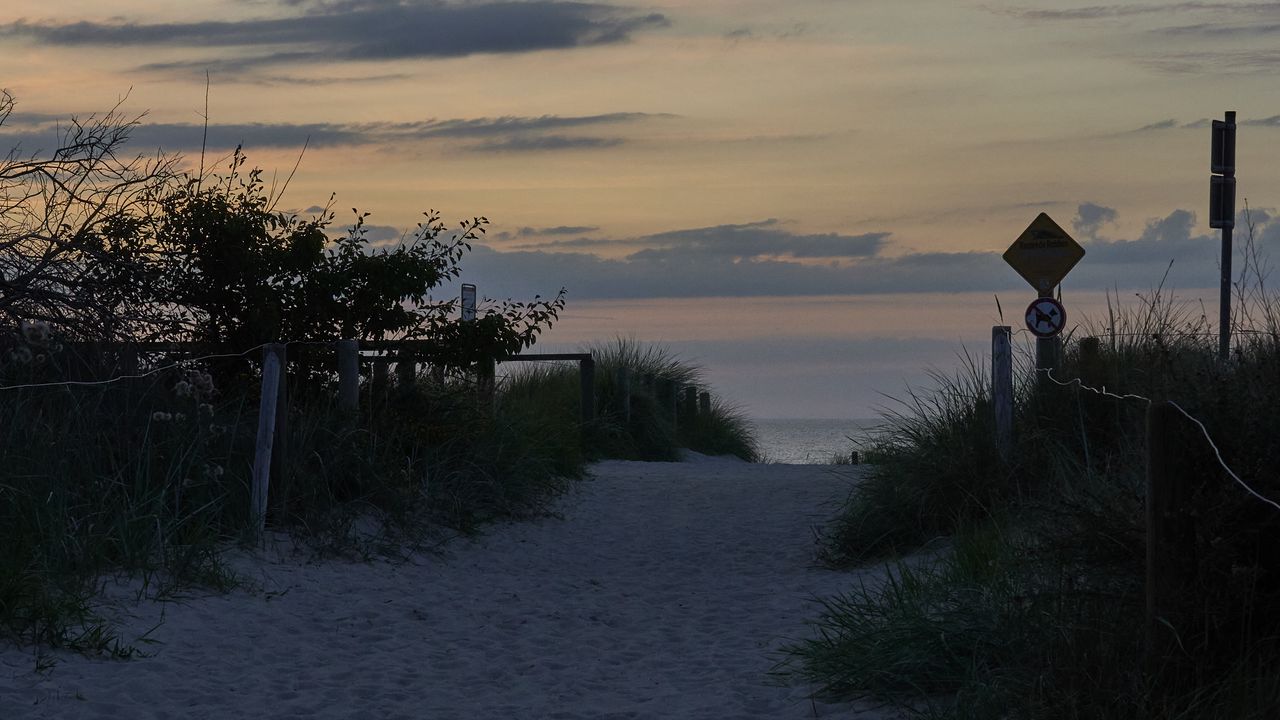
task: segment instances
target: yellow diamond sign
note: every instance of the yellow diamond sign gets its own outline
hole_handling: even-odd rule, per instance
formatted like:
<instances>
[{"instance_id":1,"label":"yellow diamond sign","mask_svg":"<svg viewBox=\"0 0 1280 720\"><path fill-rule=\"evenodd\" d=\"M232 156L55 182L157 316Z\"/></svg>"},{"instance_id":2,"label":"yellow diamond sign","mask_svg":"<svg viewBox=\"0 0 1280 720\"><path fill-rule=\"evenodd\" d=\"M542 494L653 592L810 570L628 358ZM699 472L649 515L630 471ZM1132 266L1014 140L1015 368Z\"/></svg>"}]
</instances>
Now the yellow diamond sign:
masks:
<instances>
[{"instance_id":1,"label":"yellow diamond sign","mask_svg":"<svg viewBox=\"0 0 1280 720\"><path fill-rule=\"evenodd\" d=\"M1036 289L1040 296L1048 296L1085 254L1085 250L1045 213L1040 213L1003 255L1004 260Z\"/></svg>"}]
</instances>

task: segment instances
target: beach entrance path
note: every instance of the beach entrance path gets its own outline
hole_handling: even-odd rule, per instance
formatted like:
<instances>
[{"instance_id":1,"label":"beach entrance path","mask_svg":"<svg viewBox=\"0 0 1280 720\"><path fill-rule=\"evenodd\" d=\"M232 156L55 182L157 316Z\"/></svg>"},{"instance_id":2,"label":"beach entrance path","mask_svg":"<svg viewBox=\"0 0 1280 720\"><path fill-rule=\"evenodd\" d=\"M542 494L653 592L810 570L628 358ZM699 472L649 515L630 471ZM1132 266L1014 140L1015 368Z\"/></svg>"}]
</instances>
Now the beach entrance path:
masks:
<instances>
[{"instance_id":1,"label":"beach entrance path","mask_svg":"<svg viewBox=\"0 0 1280 720\"><path fill-rule=\"evenodd\" d=\"M815 567L812 527L825 522L854 481L856 469L825 466L755 465L713 458L683 463L602 462L557 507L560 516L489 527L483 536L451 542L441 556L422 556L407 564L288 560L237 562L258 589L125 607L125 639L136 638L162 618L142 659L118 662L58 653L54 668L38 675L32 650L0 649L0 718L297 718L550 719L657 718L726 720L828 717L877 718L874 710L810 702L806 687L778 687L767 676L786 640L809 635L806 622L819 612L811 598L848 590L860 577Z\"/></svg>"}]
</instances>

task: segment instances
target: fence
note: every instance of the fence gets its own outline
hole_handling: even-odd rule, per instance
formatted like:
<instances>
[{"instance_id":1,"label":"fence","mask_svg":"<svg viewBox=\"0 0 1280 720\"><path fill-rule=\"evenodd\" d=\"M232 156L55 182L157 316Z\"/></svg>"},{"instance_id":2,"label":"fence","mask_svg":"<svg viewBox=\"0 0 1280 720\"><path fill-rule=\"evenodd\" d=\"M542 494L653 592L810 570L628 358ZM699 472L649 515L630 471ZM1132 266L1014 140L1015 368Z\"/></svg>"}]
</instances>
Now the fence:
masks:
<instances>
[{"instance_id":1,"label":"fence","mask_svg":"<svg viewBox=\"0 0 1280 720\"><path fill-rule=\"evenodd\" d=\"M237 352L224 345L183 342L122 343L69 343L58 370L67 380L9 386L0 390L40 387L107 385L129 379L139 379L179 367L183 363L217 360L248 359L261 349L261 392L251 474L250 509L257 534L264 530L271 476L280 477L289 463L289 362L307 362L300 352L290 359L288 348L321 347L336 350L337 399L339 408L355 419L360 409L360 372L362 364L371 364L369 391L376 395L387 391L391 364L395 363L398 383L407 386L414 384L429 349L428 340L366 341L348 339L330 342L308 342L268 343ZM491 408L495 395L495 362L575 360L580 364L581 416L584 427L595 418L594 359L590 353L561 355L537 354L504 356L476 368L476 389L482 406ZM142 358L151 355L167 355L168 361L142 371ZM433 365L431 375L436 384L444 385L444 369Z\"/></svg>"},{"instance_id":2,"label":"fence","mask_svg":"<svg viewBox=\"0 0 1280 720\"><path fill-rule=\"evenodd\" d=\"M1120 401L1137 401L1147 404L1145 421L1146 465L1146 598L1145 653L1148 672L1152 672L1181 642L1177 628L1188 605L1187 592L1195 571L1189 560L1195 557L1194 484L1203 481L1191 471L1183 453L1193 442L1204 438L1222 469L1250 496L1280 511L1280 504L1254 490L1228 465L1203 422L1172 401L1157 401L1137 394L1118 394L1088 383L1101 377L1100 339L1087 336L1078 343L1081 377L1063 381L1054 376L1060 369L1062 349L1058 338L1037 340L1035 369L1037 393L1049 386L1073 387ZM1010 460L1014 438L1013 413L1012 329L1006 325L992 328L992 399L995 418L995 442L1003 460ZM1189 436L1187 422L1199 431Z\"/></svg>"},{"instance_id":3,"label":"fence","mask_svg":"<svg viewBox=\"0 0 1280 720\"><path fill-rule=\"evenodd\" d=\"M224 345L183 342L119 343L70 343L60 372L69 379L54 382L9 386L0 390L34 387L106 385L128 379L142 378L180 367L181 363L221 360L249 359L261 350L261 391L251 473L250 508L256 532L260 534L265 528L271 477L281 477L289 463L289 363L310 363L308 348L326 348L336 352L337 399L339 408L354 419L360 411L360 366L370 364L368 391L375 397L388 390L392 363L399 383L405 387L417 381L419 368L430 351L429 340L364 341L349 339L329 342L300 341L268 343L238 352ZM495 382L497 362L578 362L581 424L585 433L597 417L595 357L590 353L559 354L521 354L499 357L476 367L476 389L481 408L492 408L496 393ZM693 423L699 415L710 415L712 408L710 392L647 373L636 378L639 390L654 396L674 427ZM615 376L619 416L629 424L631 420L632 380L629 369L619 368ZM144 357L164 355L168 361L143 370ZM444 368L432 365L431 378L436 385L444 385ZM296 349L292 358L288 349Z\"/></svg>"}]
</instances>

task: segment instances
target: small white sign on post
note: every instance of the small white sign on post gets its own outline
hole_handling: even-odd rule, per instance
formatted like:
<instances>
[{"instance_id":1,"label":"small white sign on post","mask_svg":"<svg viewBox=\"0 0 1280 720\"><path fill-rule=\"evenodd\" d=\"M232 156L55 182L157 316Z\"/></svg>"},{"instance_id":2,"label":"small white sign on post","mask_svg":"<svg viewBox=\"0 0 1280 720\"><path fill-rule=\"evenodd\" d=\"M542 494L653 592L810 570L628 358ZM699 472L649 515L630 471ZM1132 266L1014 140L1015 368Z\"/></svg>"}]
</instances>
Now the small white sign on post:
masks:
<instances>
[{"instance_id":1,"label":"small white sign on post","mask_svg":"<svg viewBox=\"0 0 1280 720\"><path fill-rule=\"evenodd\" d=\"M464 322L476 320L476 287L474 284L466 283L461 286L461 318Z\"/></svg>"}]
</instances>

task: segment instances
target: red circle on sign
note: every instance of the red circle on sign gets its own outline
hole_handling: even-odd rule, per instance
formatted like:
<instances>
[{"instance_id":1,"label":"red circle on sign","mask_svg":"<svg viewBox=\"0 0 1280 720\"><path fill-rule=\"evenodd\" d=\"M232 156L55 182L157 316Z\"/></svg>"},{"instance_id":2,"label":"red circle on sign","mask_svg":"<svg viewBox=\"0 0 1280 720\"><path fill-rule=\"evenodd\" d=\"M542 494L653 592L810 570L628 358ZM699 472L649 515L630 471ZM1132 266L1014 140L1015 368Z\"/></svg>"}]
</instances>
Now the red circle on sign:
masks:
<instances>
[{"instance_id":1,"label":"red circle on sign","mask_svg":"<svg viewBox=\"0 0 1280 720\"><path fill-rule=\"evenodd\" d=\"M1064 306L1054 298L1042 297L1032 302L1027 309L1025 318L1028 329L1039 338L1049 338L1060 334L1065 326L1066 315Z\"/></svg>"}]
</instances>

